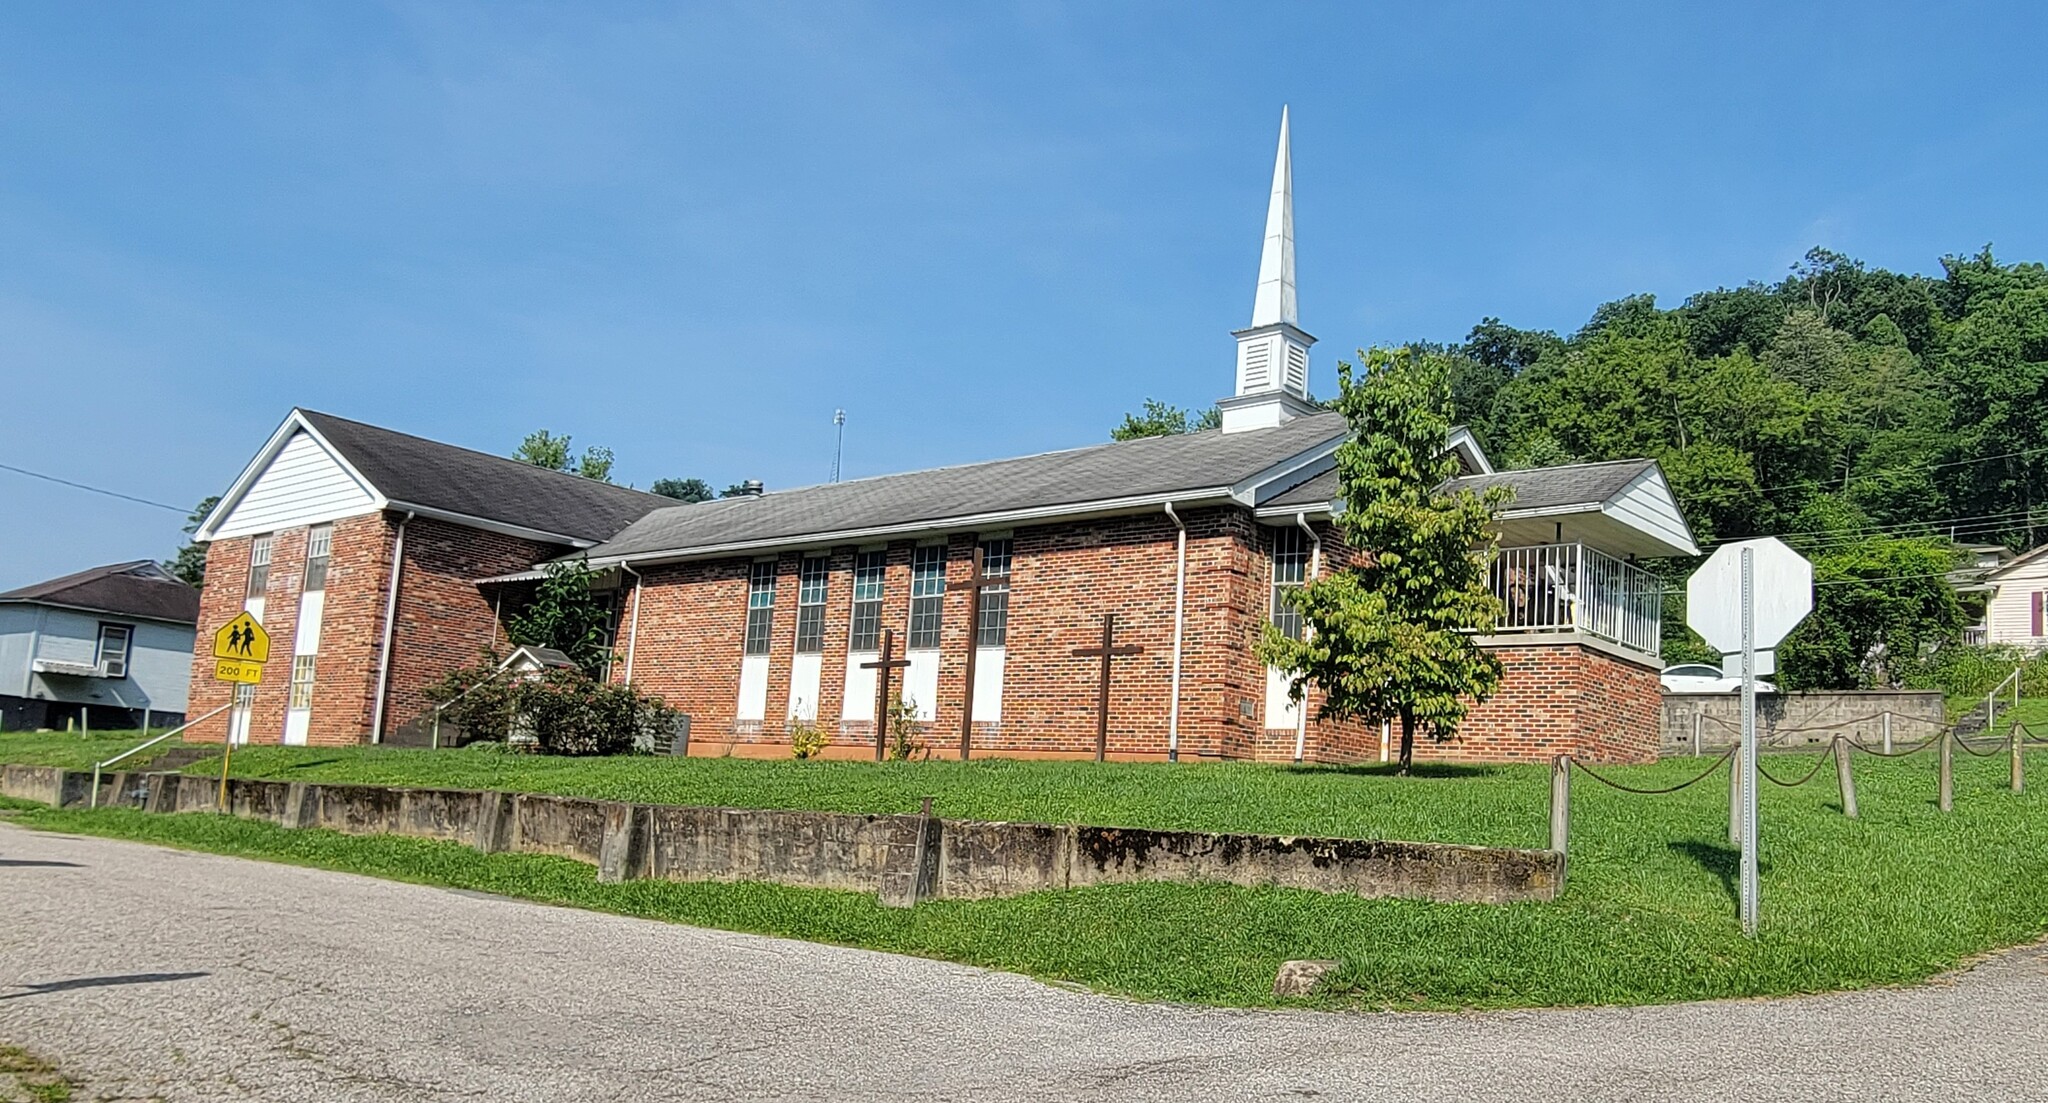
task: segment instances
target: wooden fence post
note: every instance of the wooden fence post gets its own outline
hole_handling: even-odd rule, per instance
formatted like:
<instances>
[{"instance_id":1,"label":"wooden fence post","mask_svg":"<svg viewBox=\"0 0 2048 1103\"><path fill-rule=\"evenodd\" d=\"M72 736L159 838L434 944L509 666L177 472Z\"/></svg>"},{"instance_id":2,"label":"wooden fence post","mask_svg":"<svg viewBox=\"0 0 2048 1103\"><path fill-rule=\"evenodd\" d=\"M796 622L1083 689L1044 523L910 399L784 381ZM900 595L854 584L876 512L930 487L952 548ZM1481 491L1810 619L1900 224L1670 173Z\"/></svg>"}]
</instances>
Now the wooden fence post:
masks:
<instances>
[{"instance_id":1,"label":"wooden fence post","mask_svg":"<svg viewBox=\"0 0 2048 1103\"><path fill-rule=\"evenodd\" d=\"M1700 757L1702 749L1702 730L1704 715L1702 711L1696 709L1693 716L1692 748L1694 757Z\"/></svg>"},{"instance_id":2,"label":"wooden fence post","mask_svg":"<svg viewBox=\"0 0 2048 1103\"><path fill-rule=\"evenodd\" d=\"M1834 739L1833 747L1837 765L1837 776L1842 805L1846 818L1858 818L1858 806L1850 760L1850 744L1838 734Z\"/></svg>"},{"instance_id":3,"label":"wooden fence post","mask_svg":"<svg viewBox=\"0 0 2048 1103\"><path fill-rule=\"evenodd\" d=\"M1549 849L1562 853L1567 851L1569 828L1570 755L1555 755L1553 759L1550 780L1550 820Z\"/></svg>"},{"instance_id":4,"label":"wooden fence post","mask_svg":"<svg viewBox=\"0 0 2048 1103\"><path fill-rule=\"evenodd\" d=\"M1738 747L1736 752L1730 755L1729 822L1728 834L1730 843L1737 846L1741 845L1742 787L1741 751Z\"/></svg>"},{"instance_id":5,"label":"wooden fence post","mask_svg":"<svg viewBox=\"0 0 2048 1103\"><path fill-rule=\"evenodd\" d=\"M2016 721L2009 734L2010 778L2010 789L2014 794L2022 793L2024 788L2023 773L2023 753L2021 727Z\"/></svg>"},{"instance_id":6,"label":"wooden fence post","mask_svg":"<svg viewBox=\"0 0 2048 1103\"><path fill-rule=\"evenodd\" d=\"M1882 715L1883 725L1882 735L1883 739L1883 752L1889 756L1893 750L1892 713L1887 709Z\"/></svg>"},{"instance_id":7,"label":"wooden fence post","mask_svg":"<svg viewBox=\"0 0 2048 1103\"><path fill-rule=\"evenodd\" d=\"M1938 808L1944 812L1952 811L1953 793L1952 743L1957 738L1953 731L1944 729L1939 738L1939 763Z\"/></svg>"}]
</instances>

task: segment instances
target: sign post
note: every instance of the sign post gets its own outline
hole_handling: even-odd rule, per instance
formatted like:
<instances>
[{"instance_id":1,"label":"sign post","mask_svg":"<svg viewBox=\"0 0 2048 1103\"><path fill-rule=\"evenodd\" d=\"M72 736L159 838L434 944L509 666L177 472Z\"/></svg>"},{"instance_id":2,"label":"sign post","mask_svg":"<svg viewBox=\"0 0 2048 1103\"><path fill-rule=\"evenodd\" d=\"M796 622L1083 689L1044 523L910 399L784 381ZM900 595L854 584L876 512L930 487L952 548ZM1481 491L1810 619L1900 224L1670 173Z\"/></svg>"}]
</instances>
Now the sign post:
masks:
<instances>
[{"instance_id":1,"label":"sign post","mask_svg":"<svg viewBox=\"0 0 2048 1103\"><path fill-rule=\"evenodd\" d=\"M214 634L213 653L216 660L215 679L236 685L230 693L240 694L240 684L255 685L260 683L270 646L269 634L256 619L244 610ZM225 741L217 799L218 810L227 811L227 784L233 744L231 719L229 736Z\"/></svg>"},{"instance_id":2,"label":"sign post","mask_svg":"<svg viewBox=\"0 0 2048 1103\"><path fill-rule=\"evenodd\" d=\"M1812 565L1776 538L1763 538L1724 544L1689 578L1687 588L1687 623L1711 645L1719 649L1741 673L1742 741L1736 774L1738 824L1731 824L1740 844L1740 917L1745 935L1753 937L1758 927L1760 886L1758 863L1759 822L1755 693L1760 654L1767 656L1812 608Z\"/></svg>"}]
</instances>

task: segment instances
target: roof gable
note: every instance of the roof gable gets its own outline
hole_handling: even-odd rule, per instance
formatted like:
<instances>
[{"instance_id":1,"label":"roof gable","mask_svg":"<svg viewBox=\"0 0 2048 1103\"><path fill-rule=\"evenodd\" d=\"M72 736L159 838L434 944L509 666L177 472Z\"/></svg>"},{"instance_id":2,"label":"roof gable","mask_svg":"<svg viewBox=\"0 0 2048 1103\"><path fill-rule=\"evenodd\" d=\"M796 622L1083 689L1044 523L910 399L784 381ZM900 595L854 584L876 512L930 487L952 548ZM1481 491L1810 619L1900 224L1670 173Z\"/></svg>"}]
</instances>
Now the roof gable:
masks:
<instances>
[{"instance_id":1,"label":"roof gable","mask_svg":"<svg viewBox=\"0 0 2048 1103\"><path fill-rule=\"evenodd\" d=\"M100 566L0 594L0 601L53 605L121 616L196 625L200 601L199 591L174 577L150 560L140 560Z\"/></svg>"},{"instance_id":2,"label":"roof gable","mask_svg":"<svg viewBox=\"0 0 2048 1103\"><path fill-rule=\"evenodd\" d=\"M236 492L224 498L205 521L204 535L207 540L259 534L373 512L383 507L384 497L316 435L299 426L289 424L289 431L266 447L260 466L253 468L253 478L238 481Z\"/></svg>"},{"instance_id":3,"label":"roof gable","mask_svg":"<svg viewBox=\"0 0 2048 1103\"><path fill-rule=\"evenodd\" d=\"M1551 542L1562 532L1567 518L1596 522L1589 534L1602 549L1646 557L1698 554L1697 547L1658 465L1652 460L1637 459L1463 475L1446 482L1445 489L1482 492L1498 486L1511 488L1515 494L1499 516L1516 537ZM1261 509L1261 514L1316 513L1337 509L1342 494L1337 473L1333 468L1270 499Z\"/></svg>"},{"instance_id":4,"label":"roof gable","mask_svg":"<svg viewBox=\"0 0 2048 1103\"><path fill-rule=\"evenodd\" d=\"M294 409L225 495L198 533L200 540L267 531L383 509L404 510L551 543L587 546L613 535L635 519L673 502L666 498L318 412Z\"/></svg>"}]
</instances>

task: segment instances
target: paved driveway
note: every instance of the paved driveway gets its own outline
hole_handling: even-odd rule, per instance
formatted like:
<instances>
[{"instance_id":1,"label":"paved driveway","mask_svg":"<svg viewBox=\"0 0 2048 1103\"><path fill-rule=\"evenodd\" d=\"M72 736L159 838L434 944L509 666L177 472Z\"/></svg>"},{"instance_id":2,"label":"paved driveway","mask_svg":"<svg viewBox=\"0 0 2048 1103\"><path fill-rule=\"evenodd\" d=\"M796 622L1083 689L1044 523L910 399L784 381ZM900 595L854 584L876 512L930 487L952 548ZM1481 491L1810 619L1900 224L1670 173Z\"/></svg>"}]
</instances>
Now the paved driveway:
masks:
<instances>
[{"instance_id":1,"label":"paved driveway","mask_svg":"<svg viewBox=\"0 0 2048 1103\"><path fill-rule=\"evenodd\" d=\"M2048 948L2025 948L1928 987L1784 1001L1721 1002L1628 1010L1360 1016L1218 1010L1137 1004L1042 985L1016 976L904 957L657 923L257 862L0 826L0 1039L40 1048L111 1097L276 1100L979 1100L1499 1099L1512 1100L2048 1099Z\"/></svg>"}]
</instances>

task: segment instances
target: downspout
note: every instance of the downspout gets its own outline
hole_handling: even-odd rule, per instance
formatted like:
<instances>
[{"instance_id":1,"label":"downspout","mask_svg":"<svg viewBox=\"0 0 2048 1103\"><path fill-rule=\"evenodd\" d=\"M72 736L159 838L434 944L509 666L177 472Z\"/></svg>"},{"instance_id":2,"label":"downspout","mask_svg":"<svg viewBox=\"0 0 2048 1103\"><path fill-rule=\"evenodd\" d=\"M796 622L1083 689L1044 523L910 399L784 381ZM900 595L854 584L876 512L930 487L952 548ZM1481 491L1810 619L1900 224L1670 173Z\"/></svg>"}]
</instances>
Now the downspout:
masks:
<instances>
[{"instance_id":1,"label":"downspout","mask_svg":"<svg viewBox=\"0 0 2048 1103\"><path fill-rule=\"evenodd\" d=\"M398 523L394 540L392 561L387 588L381 649L370 736L372 743L382 743L388 693L388 679L393 646L396 610L403 558L406 525L416 515L409 510Z\"/></svg>"},{"instance_id":2,"label":"downspout","mask_svg":"<svg viewBox=\"0 0 2048 1103\"><path fill-rule=\"evenodd\" d=\"M1178 727L1182 668L1186 563L1186 527L1175 511L1172 502L1164 502L1165 513L1177 528L1177 567L1174 606L1174 626L1170 697L1168 762L1178 762Z\"/></svg>"},{"instance_id":3,"label":"downspout","mask_svg":"<svg viewBox=\"0 0 2048 1103\"><path fill-rule=\"evenodd\" d=\"M1307 690L1304 686L1302 697L1297 706L1297 730L1293 761L1300 764L1304 759L1307 716L1309 703ZM1309 565L1308 580L1313 581L1320 572L1320 538L1306 521L1305 512L1298 512L1295 519L1296 526L1309 536L1311 543L1311 560Z\"/></svg>"},{"instance_id":4,"label":"downspout","mask_svg":"<svg viewBox=\"0 0 2048 1103\"><path fill-rule=\"evenodd\" d=\"M628 644L624 676L625 685L631 687L633 680L634 663L642 584L642 576L622 560L618 567L635 578L631 613L632 622L629 628Z\"/></svg>"}]
</instances>

